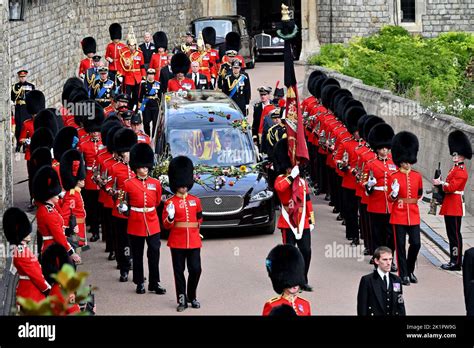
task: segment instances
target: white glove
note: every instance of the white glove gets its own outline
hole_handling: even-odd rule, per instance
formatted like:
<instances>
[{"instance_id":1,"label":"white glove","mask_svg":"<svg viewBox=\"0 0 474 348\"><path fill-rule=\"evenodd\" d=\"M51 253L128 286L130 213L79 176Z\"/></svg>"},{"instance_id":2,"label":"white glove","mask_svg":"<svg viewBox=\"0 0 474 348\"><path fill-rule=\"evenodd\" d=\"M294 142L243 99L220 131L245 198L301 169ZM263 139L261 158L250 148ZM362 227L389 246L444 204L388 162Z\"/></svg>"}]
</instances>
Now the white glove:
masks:
<instances>
[{"instance_id":1,"label":"white glove","mask_svg":"<svg viewBox=\"0 0 474 348\"><path fill-rule=\"evenodd\" d=\"M367 183L367 185L369 188L375 186L377 183L377 179L376 181L375 177L371 178L370 177Z\"/></svg>"},{"instance_id":2,"label":"white glove","mask_svg":"<svg viewBox=\"0 0 474 348\"><path fill-rule=\"evenodd\" d=\"M290 176L294 179L298 176L300 172L299 169L298 165L297 165L296 166L295 165L291 171L291 172Z\"/></svg>"},{"instance_id":3,"label":"white glove","mask_svg":"<svg viewBox=\"0 0 474 348\"><path fill-rule=\"evenodd\" d=\"M118 208L119 213L123 214L124 213L128 211L128 207L127 204L123 203L119 205Z\"/></svg>"},{"instance_id":4,"label":"white glove","mask_svg":"<svg viewBox=\"0 0 474 348\"><path fill-rule=\"evenodd\" d=\"M26 146L27 145L30 145L31 141L31 138L27 138L25 141Z\"/></svg>"},{"instance_id":5,"label":"white glove","mask_svg":"<svg viewBox=\"0 0 474 348\"><path fill-rule=\"evenodd\" d=\"M315 226L314 224L310 224L309 228L311 233L312 230L314 230Z\"/></svg>"},{"instance_id":6,"label":"white glove","mask_svg":"<svg viewBox=\"0 0 474 348\"><path fill-rule=\"evenodd\" d=\"M117 78L121 84L123 82L123 78L124 77L121 76L117 77Z\"/></svg>"},{"instance_id":7,"label":"white glove","mask_svg":"<svg viewBox=\"0 0 474 348\"><path fill-rule=\"evenodd\" d=\"M109 63L113 63L114 60L112 59L114 58L108 57L106 58Z\"/></svg>"},{"instance_id":8,"label":"white glove","mask_svg":"<svg viewBox=\"0 0 474 348\"><path fill-rule=\"evenodd\" d=\"M62 191L58 196L60 199L64 198L66 191Z\"/></svg>"},{"instance_id":9,"label":"white glove","mask_svg":"<svg viewBox=\"0 0 474 348\"><path fill-rule=\"evenodd\" d=\"M391 197L397 197L399 192L400 186L397 180L395 179L392 183L391 187L392 191L391 195L393 196Z\"/></svg>"},{"instance_id":10,"label":"white glove","mask_svg":"<svg viewBox=\"0 0 474 348\"><path fill-rule=\"evenodd\" d=\"M175 213L175 207L173 203L170 203L167 207L166 209L168 214L168 218L171 220L174 219Z\"/></svg>"}]
</instances>

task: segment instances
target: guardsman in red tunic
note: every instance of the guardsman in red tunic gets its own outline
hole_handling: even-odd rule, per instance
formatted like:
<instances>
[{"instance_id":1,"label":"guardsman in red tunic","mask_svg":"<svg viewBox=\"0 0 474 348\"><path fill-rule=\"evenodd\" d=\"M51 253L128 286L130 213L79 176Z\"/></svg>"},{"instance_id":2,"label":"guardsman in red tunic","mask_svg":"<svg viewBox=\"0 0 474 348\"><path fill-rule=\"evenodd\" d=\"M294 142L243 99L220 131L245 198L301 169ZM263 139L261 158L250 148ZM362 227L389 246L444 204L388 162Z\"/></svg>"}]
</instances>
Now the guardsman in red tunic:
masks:
<instances>
[{"instance_id":1,"label":"guardsman in red tunic","mask_svg":"<svg viewBox=\"0 0 474 348\"><path fill-rule=\"evenodd\" d=\"M302 286L302 290L307 291L312 291L312 287L308 283L308 274L311 258L311 232L315 226L314 214L311 200L309 187L305 179L301 178L298 165L292 167L288 153L288 142L285 137L276 144L274 153L275 169L279 175L275 181L274 187L282 206L281 207L282 213L276 226L281 229L283 244L297 245L304 258L305 264L305 273L306 281ZM293 186L297 184L299 207L296 220L291 217L291 211L294 205L298 203L293 200Z\"/></svg>"},{"instance_id":2,"label":"guardsman in red tunic","mask_svg":"<svg viewBox=\"0 0 474 348\"><path fill-rule=\"evenodd\" d=\"M100 209L98 202L99 188L93 180L93 170L99 149L102 145L100 130L104 119L104 115L103 108L95 101L89 100L82 105L88 110L83 117L84 128L88 135L79 140L78 150L83 154L86 167L86 173L84 190L81 192L84 199L87 215L87 223L90 227L89 231L92 235L89 241L94 242L99 239Z\"/></svg>"},{"instance_id":3,"label":"guardsman in red tunic","mask_svg":"<svg viewBox=\"0 0 474 348\"><path fill-rule=\"evenodd\" d=\"M366 190L366 194L369 197L367 210L369 214L374 247L376 249L381 246L388 246L393 252L394 248L393 231L390 222L390 216L392 205L389 199L389 176L397 170L396 166L390 158L389 153L394 132L390 125L383 123L373 127L368 136L368 140L371 147L377 154L375 158L367 162L364 170L368 180L364 183ZM392 271L397 271L393 262Z\"/></svg>"},{"instance_id":4,"label":"guardsman in red tunic","mask_svg":"<svg viewBox=\"0 0 474 348\"><path fill-rule=\"evenodd\" d=\"M146 77L144 57L142 51L137 47L137 43L132 27L131 31L128 35L127 42L127 46L120 51L119 70L120 74L123 76L124 92L131 96L131 103L130 108L138 104L138 98L139 90L142 79Z\"/></svg>"},{"instance_id":5,"label":"guardsman in red tunic","mask_svg":"<svg viewBox=\"0 0 474 348\"><path fill-rule=\"evenodd\" d=\"M67 240L65 233L65 223L57 207L58 201L58 196L61 192L61 188L58 175L51 167L45 166L38 170L33 180L33 191L35 202L38 207L36 214L38 232L42 237L43 243L41 252L44 252L51 244L56 243L60 244L67 250L68 255L72 257L75 263L80 263L81 259ZM75 229L72 233L78 233L77 225Z\"/></svg>"},{"instance_id":6,"label":"guardsman in red tunic","mask_svg":"<svg viewBox=\"0 0 474 348\"><path fill-rule=\"evenodd\" d=\"M3 229L6 239L13 248L8 250L13 250L13 264L17 270L19 277L19 281L16 290L16 298L21 297L30 299L36 302L43 300L49 293L51 286L43 276L41 266L36 256L27 245L30 240L29 234L31 233L32 227L26 214L18 208L13 207L6 210L3 216Z\"/></svg>"},{"instance_id":7,"label":"guardsman in red tunic","mask_svg":"<svg viewBox=\"0 0 474 348\"><path fill-rule=\"evenodd\" d=\"M168 44L168 41L166 33L162 31L158 31L153 35L153 39L157 52L152 55L149 66L149 69L154 69L155 73L154 77L155 81L160 81L160 70L169 64L167 48Z\"/></svg>"},{"instance_id":8,"label":"guardsman in red tunic","mask_svg":"<svg viewBox=\"0 0 474 348\"><path fill-rule=\"evenodd\" d=\"M418 205L418 200L422 197L423 191L422 177L420 173L412 169L412 165L416 163L419 144L417 137L412 133L403 131L395 135L392 142L392 154L394 163L400 168L390 176L389 184L390 190L389 198L392 203L390 222L392 224L396 251L396 259L398 270L398 274L402 280L403 285L408 285L419 282L414 274L414 272L418 253L421 247L420 230L420 217ZM409 239L408 258L406 250L406 237L408 235Z\"/></svg>"},{"instance_id":9,"label":"guardsman in red tunic","mask_svg":"<svg viewBox=\"0 0 474 348\"><path fill-rule=\"evenodd\" d=\"M120 53L122 49L126 47L126 45L120 41L122 38L122 26L118 23L112 23L109 27L109 31L110 37L112 41L107 45L105 54L104 58L108 61L109 75L110 79L115 82L116 85L118 85L117 75L119 70L120 62Z\"/></svg>"},{"instance_id":10,"label":"guardsman in red tunic","mask_svg":"<svg viewBox=\"0 0 474 348\"><path fill-rule=\"evenodd\" d=\"M177 300L178 304L177 311L182 313L188 306L187 302L191 303L192 308L200 308L200 304L197 298L196 292L201 273L201 261L200 252L202 245L200 231L200 226L202 222L202 209L200 199L188 193L194 184L193 165L192 161L184 156L179 156L172 159L169 166L168 176L170 184L170 188L174 195L168 199L165 203L163 211L163 221L164 227L170 231L168 241L168 245L171 250ZM186 263L187 265L189 274L187 282L184 273Z\"/></svg>"},{"instance_id":11,"label":"guardsman in red tunic","mask_svg":"<svg viewBox=\"0 0 474 348\"><path fill-rule=\"evenodd\" d=\"M136 176L125 181L122 189L118 195L126 195L123 201L117 208L120 213L128 215L128 225L127 230L130 243L133 262L133 282L137 285L136 290L137 294L145 294L143 263L143 256L145 240L148 248L147 254L149 274L149 282L148 291L154 291L158 294L165 294L166 290L160 285L160 275L159 270L160 248L161 244L160 237L160 226L157 209L161 201L161 195L162 191L160 181L154 178L150 177L148 173L152 171L154 164L154 152L147 144L135 144L130 151L130 167L135 172Z\"/></svg>"},{"instance_id":12,"label":"guardsman in red tunic","mask_svg":"<svg viewBox=\"0 0 474 348\"><path fill-rule=\"evenodd\" d=\"M359 245L359 232L358 207L356 193L356 174L355 170L357 165L358 157L355 149L359 146L359 137L357 125L359 119L366 114L364 109L357 106L353 106L344 111L345 121L347 129L351 135L348 139L342 141L339 146L335 158L338 167L341 171L343 176L342 183L344 216L345 220L346 238L352 240L351 245Z\"/></svg>"},{"instance_id":13,"label":"guardsman in red tunic","mask_svg":"<svg viewBox=\"0 0 474 348\"><path fill-rule=\"evenodd\" d=\"M194 52L189 55L190 62L195 62L195 61L199 63L199 73L206 76L207 81L211 81L211 58L210 54L206 49L203 37L201 32L197 41L198 51Z\"/></svg>"},{"instance_id":14,"label":"guardsman in red tunic","mask_svg":"<svg viewBox=\"0 0 474 348\"><path fill-rule=\"evenodd\" d=\"M67 151L71 149L76 149L79 142L78 133L75 127L67 126L60 129L54 139L53 146L54 162L58 164L52 169L55 169L60 177L60 163L62 155Z\"/></svg>"},{"instance_id":15,"label":"guardsman in red tunic","mask_svg":"<svg viewBox=\"0 0 474 348\"><path fill-rule=\"evenodd\" d=\"M461 130L457 130L450 133L448 139L449 150L454 164L444 181L441 177L433 180L434 185L442 185L444 196L443 202L440 211L440 215L444 215L445 224L450 247L450 262L441 266L444 270L460 270L462 263L462 252L463 244L461 232L461 226L462 218L465 214L464 192L468 177L468 173L464 161L472 159L472 147L469 138Z\"/></svg>"},{"instance_id":16,"label":"guardsman in red tunic","mask_svg":"<svg viewBox=\"0 0 474 348\"><path fill-rule=\"evenodd\" d=\"M96 53L96 42L94 38L92 37L85 37L81 42L81 44L83 52L87 57L82 60L81 61L79 67L78 76L82 79L84 79L87 70L93 67L93 63L92 58Z\"/></svg>"},{"instance_id":17,"label":"guardsman in red tunic","mask_svg":"<svg viewBox=\"0 0 474 348\"><path fill-rule=\"evenodd\" d=\"M216 30L212 27L205 27L202 31L203 39L205 43L206 50L209 54L210 72L211 77L210 82L213 89L215 88L215 86L219 69L219 65L220 61L219 52L217 49L213 48L216 44Z\"/></svg>"},{"instance_id":18,"label":"guardsman in red tunic","mask_svg":"<svg viewBox=\"0 0 474 348\"><path fill-rule=\"evenodd\" d=\"M120 271L120 282L127 282L131 263L130 246L127 232L128 224L128 217L118 211L118 207L125 197L119 196L119 192L123 190L125 181L136 176L130 168L128 164L131 147L137 143L137 136L131 129L123 128L113 133L110 131L113 135L114 150L117 155L117 161L110 167L108 175L110 180L106 183L106 191L114 198L114 202L112 212L112 228L115 232L116 246L116 257Z\"/></svg>"},{"instance_id":19,"label":"guardsman in red tunic","mask_svg":"<svg viewBox=\"0 0 474 348\"><path fill-rule=\"evenodd\" d=\"M183 91L187 91L192 90L196 88L193 80L185 77L185 74L187 74L190 68L190 61L187 55L181 52L178 52L172 57L171 62L171 67L172 71L176 76L168 81L168 87L167 91L170 92Z\"/></svg>"},{"instance_id":20,"label":"guardsman in red tunic","mask_svg":"<svg viewBox=\"0 0 474 348\"><path fill-rule=\"evenodd\" d=\"M73 235L68 236L72 244L78 253L87 249L86 226L85 222L86 214L83 199L81 195L81 190L85 184L86 170L84 160L82 155L77 149L70 149L64 153L61 159L61 181L65 194L62 200L62 204L61 208L64 224L71 230L70 221L71 223L71 216L75 217L76 223L78 228L77 237Z\"/></svg>"},{"instance_id":21,"label":"guardsman in red tunic","mask_svg":"<svg viewBox=\"0 0 474 348\"><path fill-rule=\"evenodd\" d=\"M246 69L245 59L240 55L238 53L241 48L241 38L239 33L235 32L229 32L225 38L225 55L222 59L222 63L227 63L227 62L231 63L230 59L231 60L235 60L235 59L239 60L242 64L242 69Z\"/></svg>"},{"instance_id":22,"label":"guardsman in red tunic","mask_svg":"<svg viewBox=\"0 0 474 348\"><path fill-rule=\"evenodd\" d=\"M299 250L293 245L286 244L282 245L278 245L271 250L266 259L266 268L272 283L274 291L279 295L267 301L264 306L262 316L276 315L275 310L282 305L290 306L298 316L311 316L311 310L310 302L298 296L300 289L306 284L305 269L305 263ZM288 316L296 315L289 311Z\"/></svg>"}]
</instances>

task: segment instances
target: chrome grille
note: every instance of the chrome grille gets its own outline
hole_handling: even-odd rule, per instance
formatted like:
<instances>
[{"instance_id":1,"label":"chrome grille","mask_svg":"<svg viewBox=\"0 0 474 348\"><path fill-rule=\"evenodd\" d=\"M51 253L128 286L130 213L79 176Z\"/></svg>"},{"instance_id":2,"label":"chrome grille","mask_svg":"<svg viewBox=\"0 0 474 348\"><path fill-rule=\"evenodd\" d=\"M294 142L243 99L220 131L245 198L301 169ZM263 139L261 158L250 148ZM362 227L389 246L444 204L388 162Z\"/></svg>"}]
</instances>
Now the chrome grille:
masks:
<instances>
[{"instance_id":1,"label":"chrome grille","mask_svg":"<svg viewBox=\"0 0 474 348\"><path fill-rule=\"evenodd\" d=\"M232 214L237 213L242 210L243 206L243 198L240 196L219 196L215 196L205 197L200 197L204 216L205 215L219 215Z\"/></svg>"},{"instance_id":2,"label":"chrome grille","mask_svg":"<svg viewBox=\"0 0 474 348\"><path fill-rule=\"evenodd\" d=\"M255 35L256 42L256 46L259 48L266 47L270 47L271 45L271 36L267 34L259 34Z\"/></svg>"}]
</instances>

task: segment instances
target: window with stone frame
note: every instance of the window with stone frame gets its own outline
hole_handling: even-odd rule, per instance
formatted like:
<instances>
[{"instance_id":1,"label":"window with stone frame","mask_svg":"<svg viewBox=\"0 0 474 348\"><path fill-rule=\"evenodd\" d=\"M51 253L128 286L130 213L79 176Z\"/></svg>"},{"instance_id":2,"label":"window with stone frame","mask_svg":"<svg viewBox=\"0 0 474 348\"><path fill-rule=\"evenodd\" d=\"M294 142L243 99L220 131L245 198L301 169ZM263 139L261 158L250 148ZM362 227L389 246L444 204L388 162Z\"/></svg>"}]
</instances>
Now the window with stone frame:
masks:
<instances>
[{"instance_id":1,"label":"window with stone frame","mask_svg":"<svg viewBox=\"0 0 474 348\"><path fill-rule=\"evenodd\" d=\"M400 0L401 21L401 22L406 23L412 23L416 22L416 0Z\"/></svg>"}]
</instances>

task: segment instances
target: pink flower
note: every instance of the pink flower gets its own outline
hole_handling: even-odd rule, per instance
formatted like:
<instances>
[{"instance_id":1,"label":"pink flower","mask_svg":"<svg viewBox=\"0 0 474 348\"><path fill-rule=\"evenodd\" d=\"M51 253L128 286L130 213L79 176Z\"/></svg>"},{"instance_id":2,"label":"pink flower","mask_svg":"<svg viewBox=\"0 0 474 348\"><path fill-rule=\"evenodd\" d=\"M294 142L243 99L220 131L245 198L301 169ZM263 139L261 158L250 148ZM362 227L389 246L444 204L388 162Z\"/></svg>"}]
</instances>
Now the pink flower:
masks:
<instances>
[{"instance_id":1,"label":"pink flower","mask_svg":"<svg viewBox=\"0 0 474 348\"><path fill-rule=\"evenodd\" d=\"M210 122L214 122L214 118L213 117L209 117L209 120Z\"/></svg>"}]
</instances>

